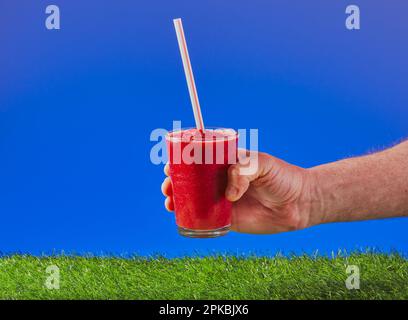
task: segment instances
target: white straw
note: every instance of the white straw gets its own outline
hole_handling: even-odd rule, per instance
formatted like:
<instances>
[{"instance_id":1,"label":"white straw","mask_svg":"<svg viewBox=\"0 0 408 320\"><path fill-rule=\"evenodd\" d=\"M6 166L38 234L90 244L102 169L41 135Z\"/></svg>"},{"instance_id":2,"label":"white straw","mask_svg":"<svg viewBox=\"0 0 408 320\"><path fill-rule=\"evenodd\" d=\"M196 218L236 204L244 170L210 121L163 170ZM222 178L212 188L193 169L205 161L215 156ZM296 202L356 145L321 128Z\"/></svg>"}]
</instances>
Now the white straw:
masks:
<instances>
[{"instance_id":1,"label":"white straw","mask_svg":"<svg viewBox=\"0 0 408 320\"><path fill-rule=\"evenodd\" d=\"M194 115L196 125L197 129L198 129L204 132L204 125L199 102L197 91L195 84L194 78L185 38L181 19L179 18L173 20L175 28L182 60L186 78Z\"/></svg>"}]
</instances>

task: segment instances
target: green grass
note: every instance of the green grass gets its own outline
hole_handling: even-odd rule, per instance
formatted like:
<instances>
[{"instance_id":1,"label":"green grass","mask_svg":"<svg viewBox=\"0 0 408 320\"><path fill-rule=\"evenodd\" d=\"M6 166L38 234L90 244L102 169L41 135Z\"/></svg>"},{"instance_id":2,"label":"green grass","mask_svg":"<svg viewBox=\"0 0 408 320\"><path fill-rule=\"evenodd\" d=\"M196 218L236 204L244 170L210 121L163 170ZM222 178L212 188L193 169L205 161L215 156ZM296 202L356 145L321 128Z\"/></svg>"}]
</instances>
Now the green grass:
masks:
<instances>
[{"instance_id":1,"label":"green grass","mask_svg":"<svg viewBox=\"0 0 408 320\"><path fill-rule=\"evenodd\" d=\"M374 254L352 254L347 257L336 256L331 258L303 256L287 258L277 256L273 258L255 257L211 256L213 257L168 259L162 258L135 258L129 259L68 256L44 257L23 256L17 255L0 258L0 299L7 299L408 299L408 260L397 255ZM348 275L345 268L351 264L360 267L360 290L348 290L344 284ZM57 265L60 271L60 289L47 289L45 285L47 274L44 270L51 265Z\"/></svg>"}]
</instances>

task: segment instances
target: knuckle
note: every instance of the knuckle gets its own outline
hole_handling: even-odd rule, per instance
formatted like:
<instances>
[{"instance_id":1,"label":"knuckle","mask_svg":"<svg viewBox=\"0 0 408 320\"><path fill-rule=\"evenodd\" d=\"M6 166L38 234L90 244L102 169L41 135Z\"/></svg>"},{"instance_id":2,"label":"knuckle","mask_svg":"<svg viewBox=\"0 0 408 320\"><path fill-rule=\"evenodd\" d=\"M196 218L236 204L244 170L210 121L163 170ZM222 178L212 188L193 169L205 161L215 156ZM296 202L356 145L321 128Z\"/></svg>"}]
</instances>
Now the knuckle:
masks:
<instances>
[{"instance_id":1,"label":"knuckle","mask_svg":"<svg viewBox=\"0 0 408 320\"><path fill-rule=\"evenodd\" d=\"M301 217L297 214L291 214L288 218L288 223L287 225L290 231L294 231L298 230L303 229L302 226L302 222Z\"/></svg>"}]
</instances>

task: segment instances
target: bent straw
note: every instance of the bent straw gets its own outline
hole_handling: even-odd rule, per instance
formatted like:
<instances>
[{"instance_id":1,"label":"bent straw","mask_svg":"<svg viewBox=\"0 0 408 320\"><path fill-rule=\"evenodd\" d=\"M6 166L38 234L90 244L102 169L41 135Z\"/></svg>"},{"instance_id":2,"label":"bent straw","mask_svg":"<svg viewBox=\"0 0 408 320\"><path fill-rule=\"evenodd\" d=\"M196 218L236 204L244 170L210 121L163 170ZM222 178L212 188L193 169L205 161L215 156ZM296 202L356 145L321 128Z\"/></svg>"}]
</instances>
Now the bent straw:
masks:
<instances>
[{"instance_id":1,"label":"bent straw","mask_svg":"<svg viewBox=\"0 0 408 320\"><path fill-rule=\"evenodd\" d=\"M197 129L203 132L205 131L197 91L195 84L193 73L189 56L185 37L181 19L179 18L173 20L176 32L177 38L184 69L188 87L190 97L192 105L194 116Z\"/></svg>"}]
</instances>

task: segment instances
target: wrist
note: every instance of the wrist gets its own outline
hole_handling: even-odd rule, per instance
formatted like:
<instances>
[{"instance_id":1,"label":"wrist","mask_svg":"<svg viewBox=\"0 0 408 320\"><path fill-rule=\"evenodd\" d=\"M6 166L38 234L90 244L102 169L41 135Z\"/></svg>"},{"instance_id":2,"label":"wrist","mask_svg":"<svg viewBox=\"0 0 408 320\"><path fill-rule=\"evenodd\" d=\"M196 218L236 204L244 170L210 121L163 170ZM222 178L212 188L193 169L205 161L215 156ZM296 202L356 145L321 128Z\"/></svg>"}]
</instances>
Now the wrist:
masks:
<instances>
[{"instance_id":1,"label":"wrist","mask_svg":"<svg viewBox=\"0 0 408 320\"><path fill-rule=\"evenodd\" d=\"M303 194L303 198L302 202L303 204L304 210L308 217L308 222L307 227L309 227L321 224L328 222L326 214L327 206L325 202L323 190L322 191L321 175L319 171L313 168L305 169L305 186Z\"/></svg>"}]
</instances>

